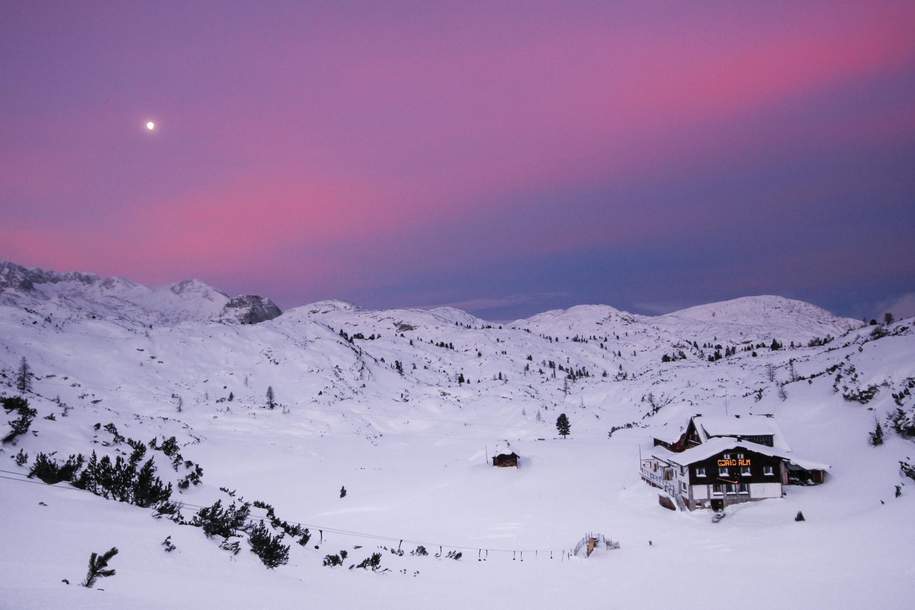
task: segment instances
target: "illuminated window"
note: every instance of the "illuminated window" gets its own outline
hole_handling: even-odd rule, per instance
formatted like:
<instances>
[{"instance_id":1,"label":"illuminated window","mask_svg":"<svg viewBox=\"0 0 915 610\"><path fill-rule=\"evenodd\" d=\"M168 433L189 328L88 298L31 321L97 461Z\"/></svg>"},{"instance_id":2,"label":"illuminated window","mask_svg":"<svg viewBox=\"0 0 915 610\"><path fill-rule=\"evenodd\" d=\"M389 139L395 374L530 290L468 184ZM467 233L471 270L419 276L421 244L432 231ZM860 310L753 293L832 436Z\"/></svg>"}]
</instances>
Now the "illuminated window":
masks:
<instances>
[{"instance_id":1,"label":"illuminated window","mask_svg":"<svg viewBox=\"0 0 915 610\"><path fill-rule=\"evenodd\" d=\"M723 459L727 460L731 459L731 455L730 453L726 453L723 455Z\"/></svg>"},{"instance_id":2,"label":"illuminated window","mask_svg":"<svg viewBox=\"0 0 915 610\"><path fill-rule=\"evenodd\" d=\"M729 476L729 469L727 468L721 467L723 468L719 468L719 476L721 477L725 477Z\"/></svg>"},{"instance_id":3,"label":"illuminated window","mask_svg":"<svg viewBox=\"0 0 915 610\"><path fill-rule=\"evenodd\" d=\"M742 467L741 466L740 471L741 476L751 476L751 471L750 467Z\"/></svg>"},{"instance_id":4,"label":"illuminated window","mask_svg":"<svg viewBox=\"0 0 915 610\"><path fill-rule=\"evenodd\" d=\"M768 476L772 476L774 474L774 470L772 466L765 466L764 469L764 475Z\"/></svg>"},{"instance_id":5,"label":"illuminated window","mask_svg":"<svg viewBox=\"0 0 915 610\"><path fill-rule=\"evenodd\" d=\"M742 453L738 453L737 455L737 459L740 460L744 459L744 454Z\"/></svg>"},{"instance_id":6,"label":"illuminated window","mask_svg":"<svg viewBox=\"0 0 915 610\"><path fill-rule=\"evenodd\" d=\"M696 476L699 477L706 477L706 469L703 467L697 467L696 470Z\"/></svg>"}]
</instances>

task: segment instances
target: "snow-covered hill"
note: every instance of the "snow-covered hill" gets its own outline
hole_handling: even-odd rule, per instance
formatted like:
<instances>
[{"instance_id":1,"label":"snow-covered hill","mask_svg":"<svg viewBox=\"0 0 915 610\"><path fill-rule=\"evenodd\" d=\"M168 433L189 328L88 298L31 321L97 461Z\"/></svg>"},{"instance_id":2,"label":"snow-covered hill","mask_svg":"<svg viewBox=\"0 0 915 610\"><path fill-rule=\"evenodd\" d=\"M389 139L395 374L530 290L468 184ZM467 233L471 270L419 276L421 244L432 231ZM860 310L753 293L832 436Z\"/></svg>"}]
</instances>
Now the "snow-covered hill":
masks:
<instances>
[{"instance_id":1,"label":"snow-covered hill","mask_svg":"<svg viewBox=\"0 0 915 610\"><path fill-rule=\"evenodd\" d=\"M194 279L161 289L87 274L65 274L0 263L0 394L16 395L17 368L24 356L32 370L27 400L37 411L28 432L0 447L0 537L13 552L0 557L0 603L16 607L297 607L302 603L358 607L417 607L462 608L486 604L513 607L664 607L716 571L742 566L734 577L716 583L703 607L727 607L737 598L748 608L904 607L911 594L915 482L901 475L898 463L915 455L911 441L887 427L884 446L870 447L867 433L899 409L914 417L915 331L911 318L888 326L865 326L802 302L771 296L748 297L651 317L594 304L552 311L506 324L491 323L452 308L369 311L335 300L279 311L264 297L230 297ZM829 481L821 487L791 489L787 498L737 507L725 521L713 525L707 513L668 513L639 478L638 456L653 431L679 431L693 413L725 414L774 413L794 451L833 465ZM268 572L245 546L234 556L195 528L150 518L151 511L73 490L64 482L51 487L23 478L39 452L129 454L131 447L104 426L111 423L119 436L144 442L176 436L184 460L204 469L201 484L176 488L194 466L175 465L151 448L162 477L176 485L173 499L186 503L185 517L217 499L264 499L283 519L309 526L313 537L305 547L286 534L290 563ZM103 593L77 587L88 553L120 547ZM621 549L592 560L567 559L565 553L587 531L600 531L621 542ZM357 563L381 544L383 574L322 567L323 557L345 548ZM522 457L520 470L496 470L485 464L494 446L506 440ZM572 422L572 437L558 440L553 422L564 411ZM159 543L168 535L179 548L166 554ZM803 525L792 521L798 509L809 517ZM449 550L464 553L458 561L445 558ZM431 555L410 555L422 543ZM270 387L277 408L266 409Z\"/></svg>"}]
</instances>

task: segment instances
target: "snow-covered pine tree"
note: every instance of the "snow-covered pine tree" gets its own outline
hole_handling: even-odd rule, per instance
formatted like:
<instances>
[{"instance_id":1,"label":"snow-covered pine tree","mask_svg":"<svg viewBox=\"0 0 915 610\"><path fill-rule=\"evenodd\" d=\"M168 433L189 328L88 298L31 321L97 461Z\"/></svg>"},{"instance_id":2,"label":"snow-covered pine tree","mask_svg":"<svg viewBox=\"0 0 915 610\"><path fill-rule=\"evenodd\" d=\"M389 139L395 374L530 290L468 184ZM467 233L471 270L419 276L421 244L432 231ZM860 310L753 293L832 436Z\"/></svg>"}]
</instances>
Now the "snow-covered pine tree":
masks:
<instances>
[{"instance_id":1,"label":"snow-covered pine tree","mask_svg":"<svg viewBox=\"0 0 915 610\"><path fill-rule=\"evenodd\" d=\"M883 429L879 421L875 421L875 427L873 431L869 435L869 441L872 446L879 446L883 444L884 440L884 436Z\"/></svg>"},{"instance_id":2,"label":"snow-covered pine tree","mask_svg":"<svg viewBox=\"0 0 915 610\"><path fill-rule=\"evenodd\" d=\"M21 359L19 367L17 371L15 383L16 387L21 394L32 391L31 379L32 373L27 360L24 356Z\"/></svg>"},{"instance_id":3,"label":"snow-covered pine tree","mask_svg":"<svg viewBox=\"0 0 915 610\"><path fill-rule=\"evenodd\" d=\"M272 386L268 386L266 394L266 407L269 409L275 409L276 405L274 391Z\"/></svg>"},{"instance_id":4,"label":"snow-covered pine tree","mask_svg":"<svg viewBox=\"0 0 915 610\"><path fill-rule=\"evenodd\" d=\"M556 423L556 427L559 434L564 438L568 436L571 428L569 420L565 413L561 413L558 417Z\"/></svg>"}]
</instances>

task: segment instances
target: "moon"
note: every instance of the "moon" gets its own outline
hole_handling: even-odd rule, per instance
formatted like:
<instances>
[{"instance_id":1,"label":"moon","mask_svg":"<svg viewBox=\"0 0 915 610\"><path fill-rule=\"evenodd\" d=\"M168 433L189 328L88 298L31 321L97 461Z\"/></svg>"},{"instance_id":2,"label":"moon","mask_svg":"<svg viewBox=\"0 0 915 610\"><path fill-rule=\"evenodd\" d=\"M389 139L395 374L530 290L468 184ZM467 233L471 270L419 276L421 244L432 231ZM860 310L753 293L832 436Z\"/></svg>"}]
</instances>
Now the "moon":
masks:
<instances>
[{"instance_id":1,"label":"moon","mask_svg":"<svg viewBox=\"0 0 915 610\"><path fill-rule=\"evenodd\" d=\"M157 126L155 122L151 120L150 120L145 123L145 126L146 130L151 132L156 130Z\"/></svg>"}]
</instances>

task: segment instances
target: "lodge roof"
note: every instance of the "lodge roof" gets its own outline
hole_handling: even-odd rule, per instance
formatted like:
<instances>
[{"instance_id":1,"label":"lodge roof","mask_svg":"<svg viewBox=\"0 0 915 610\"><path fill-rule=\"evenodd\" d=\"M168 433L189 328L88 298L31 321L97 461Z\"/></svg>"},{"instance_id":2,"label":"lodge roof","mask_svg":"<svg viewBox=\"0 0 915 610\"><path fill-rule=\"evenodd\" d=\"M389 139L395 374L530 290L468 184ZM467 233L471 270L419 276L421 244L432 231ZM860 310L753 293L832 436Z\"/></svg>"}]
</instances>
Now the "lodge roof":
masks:
<instances>
[{"instance_id":1,"label":"lodge roof","mask_svg":"<svg viewBox=\"0 0 915 610\"><path fill-rule=\"evenodd\" d=\"M790 447L785 440L780 428L772 417L760 415L710 416L698 415L692 418L703 443L707 442L710 438L726 436L731 437L762 436L772 436L774 447L786 451L790 451Z\"/></svg>"},{"instance_id":2,"label":"lodge roof","mask_svg":"<svg viewBox=\"0 0 915 610\"><path fill-rule=\"evenodd\" d=\"M772 457L782 458L790 463L806 470L830 470L829 465L797 457L788 450L777 447L770 447L749 441L725 437L716 437L678 453L659 447L652 448L652 455L661 460L683 466L690 465L710 458L724 451L741 448Z\"/></svg>"}]
</instances>

